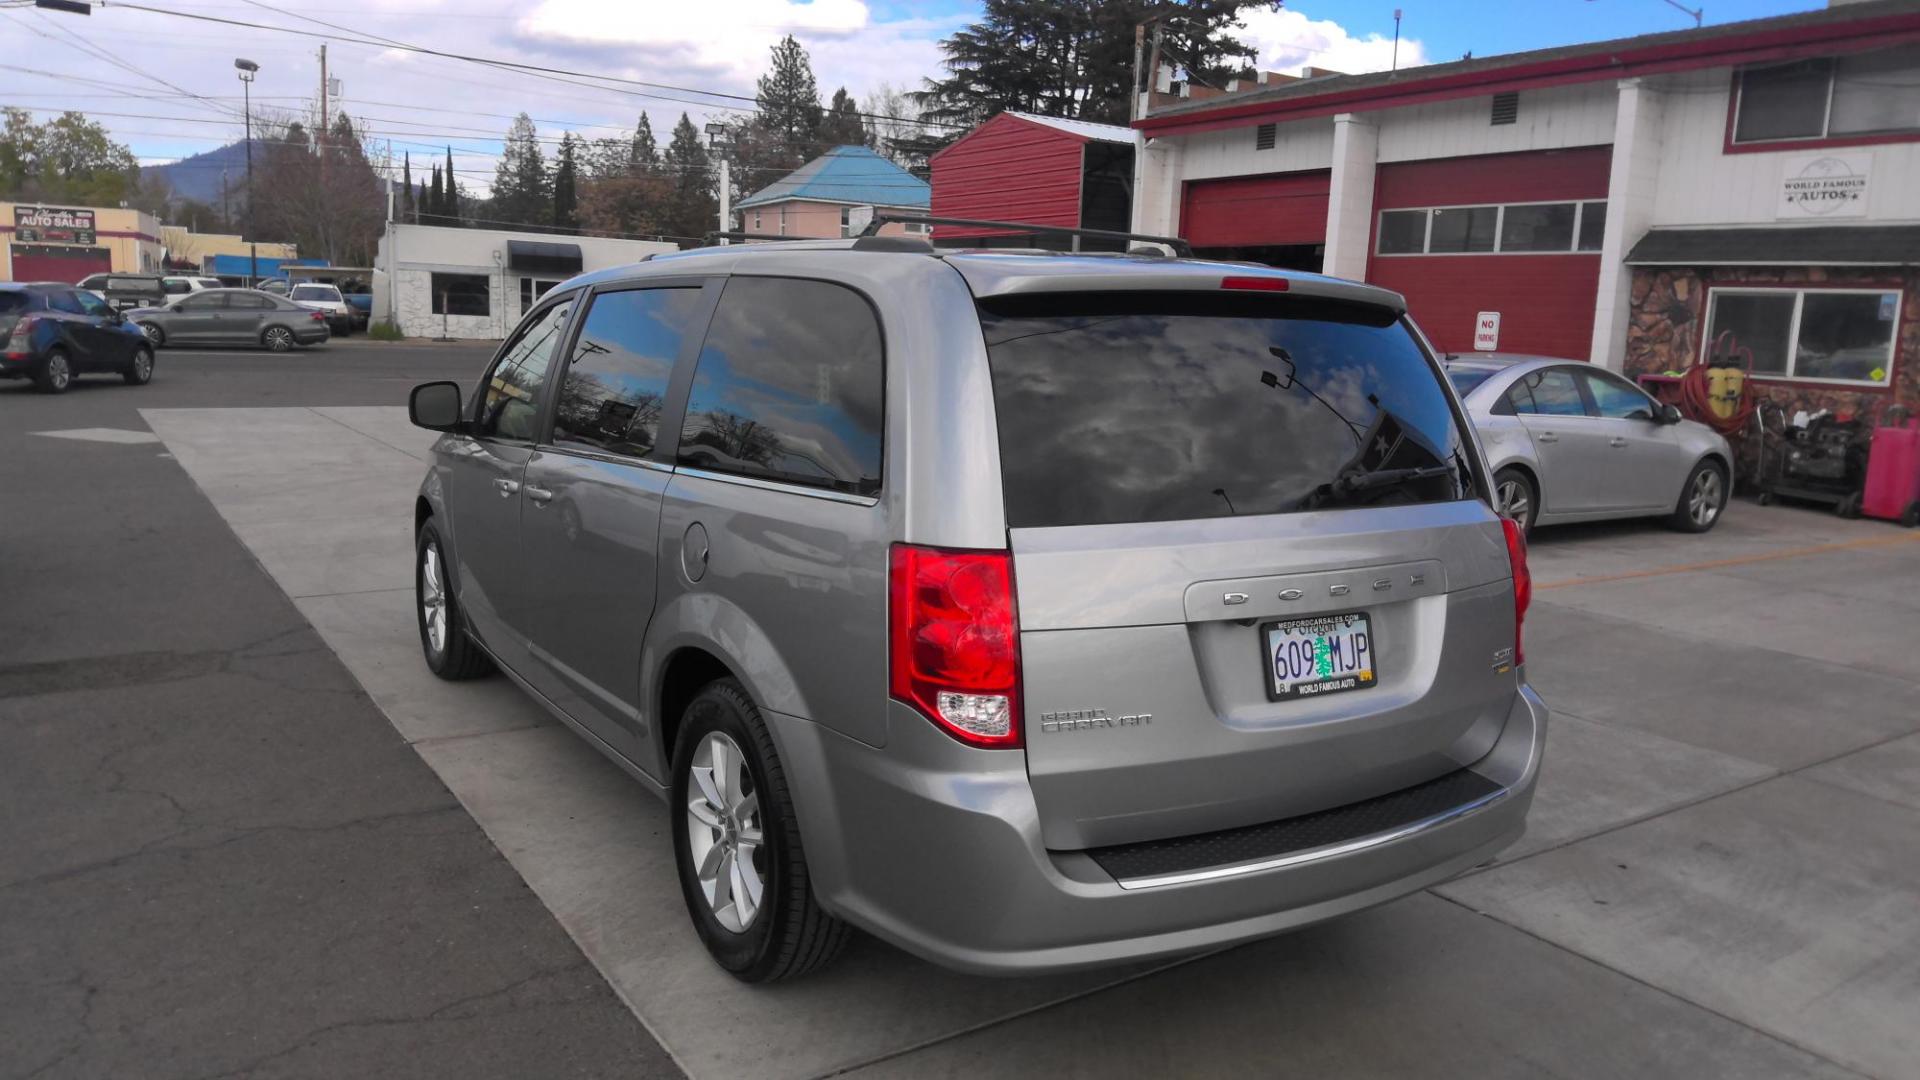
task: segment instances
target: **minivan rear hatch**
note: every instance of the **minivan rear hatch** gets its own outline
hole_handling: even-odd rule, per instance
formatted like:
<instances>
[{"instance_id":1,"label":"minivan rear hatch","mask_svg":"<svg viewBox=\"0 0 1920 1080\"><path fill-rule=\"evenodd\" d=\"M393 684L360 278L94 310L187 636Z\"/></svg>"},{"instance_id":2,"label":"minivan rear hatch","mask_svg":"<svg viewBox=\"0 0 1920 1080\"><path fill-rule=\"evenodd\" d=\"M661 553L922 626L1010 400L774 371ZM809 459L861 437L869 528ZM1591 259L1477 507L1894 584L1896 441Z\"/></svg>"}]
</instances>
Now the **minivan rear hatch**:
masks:
<instances>
[{"instance_id":1,"label":"minivan rear hatch","mask_svg":"<svg viewBox=\"0 0 1920 1080\"><path fill-rule=\"evenodd\" d=\"M992 374L1018 614L1027 764L1048 847L1072 850L1210 832L1345 806L1441 777L1481 757L1496 739L1518 685L1510 562L1502 527L1482 496L1461 416L1391 293L1339 282L1213 269L1210 277L1186 276L1164 289L976 291Z\"/></svg>"}]
</instances>

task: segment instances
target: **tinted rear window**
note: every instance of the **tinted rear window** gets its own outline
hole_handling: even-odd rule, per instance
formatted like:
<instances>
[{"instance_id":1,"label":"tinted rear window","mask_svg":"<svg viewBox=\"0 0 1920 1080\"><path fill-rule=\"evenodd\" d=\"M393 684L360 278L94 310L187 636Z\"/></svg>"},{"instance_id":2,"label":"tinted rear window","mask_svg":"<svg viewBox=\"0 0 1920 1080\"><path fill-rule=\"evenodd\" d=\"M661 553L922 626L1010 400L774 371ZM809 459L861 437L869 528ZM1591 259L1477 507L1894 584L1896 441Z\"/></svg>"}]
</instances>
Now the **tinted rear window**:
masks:
<instances>
[{"instance_id":1,"label":"tinted rear window","mask_svg":"<svg viewBox=\"0 0 1920 1080\"><path fill-rule=\"evenodd\" d=\"M1487 380L1493 373L1492 369L1448 367L1446 373L1456 392L1462 397Z\"/></svg>"},{"instance_id":2,"label":"tinted rear window","mask_svg":"<svg viewBox=\"0 0 1920 1080\"><path fill-rule=\"evenodd\" d=\"M1136 297L1033 302L1021 310L981 311L994 384L1007 518L1012 527L1147 522L1450 500L1471 497L1460 431L1433 369L1406 329L1376 309L1299 298L1250 300Z\"/></svg>"},{"instance_id":3,"label":"tinted rear window","mask_svg":"<svg viewBox=\"0 0 1920 1080\"><path fill-rule=\"evenodd\" d=\"M24 292L16 291L0 291L0 314L10 314L27 310L31 305L29 295Z\"/></svg>"}]
</instances>

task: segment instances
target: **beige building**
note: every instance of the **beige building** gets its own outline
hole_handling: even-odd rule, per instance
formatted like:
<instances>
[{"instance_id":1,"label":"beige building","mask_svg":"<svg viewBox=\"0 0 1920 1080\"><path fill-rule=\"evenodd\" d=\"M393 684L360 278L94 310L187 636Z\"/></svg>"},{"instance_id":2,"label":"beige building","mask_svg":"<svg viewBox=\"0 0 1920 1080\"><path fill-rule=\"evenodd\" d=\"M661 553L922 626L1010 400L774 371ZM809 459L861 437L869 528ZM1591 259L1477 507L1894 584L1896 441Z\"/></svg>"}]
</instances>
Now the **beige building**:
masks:
<instances>
[{"instance_id":1,"label":"beige building","mask_svg":"<svg viewBox=\"0 0 1920 1080\"><path fill-rule=\"evenodd\" d=\"M109 271L129 272L158 271L162 266L164 253L158 221L149 214L129 208L78 207L44 204L0 202L0 281L60 281L74 284L90 274Z\"/></svg>"},{"instance_id":2,"label":"beige building","mask_svg":"<svg viewBox=\"0 0 1920 1080\"><path fill-rule=\"evenodd\" d=\"M195 233L182 226L164 225L159 227L159 235L168 257L176 262L189 262L204 273L212 272L211 258L220 255L246 257L252 252L260 259L286 260L298 258L297 245L277 242L262 242L250 246L243 236L235 234L211 234Z\"/></svg>"}]
</instances>

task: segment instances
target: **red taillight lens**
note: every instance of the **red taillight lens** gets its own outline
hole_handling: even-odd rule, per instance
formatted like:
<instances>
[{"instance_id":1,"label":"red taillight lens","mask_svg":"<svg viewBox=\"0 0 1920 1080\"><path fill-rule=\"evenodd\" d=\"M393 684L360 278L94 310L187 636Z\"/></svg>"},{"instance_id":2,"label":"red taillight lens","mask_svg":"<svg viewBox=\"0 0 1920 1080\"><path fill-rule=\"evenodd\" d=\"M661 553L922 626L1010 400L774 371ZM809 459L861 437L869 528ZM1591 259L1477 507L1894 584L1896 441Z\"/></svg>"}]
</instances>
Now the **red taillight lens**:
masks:
<instances>
[{"instance_id":1,"label":"red taillight lens","mask_svg":"<svg viewBox=\"0 0 1920 1080\"><path fill-rule=\"evenodd\" d=\"M1232 290L1278 291L1289 291L1288 279L1275 277L1229 276L1222 279L1220 288Z\"/></svg>"},{"instance_id":2,"label":"red taillight lens","mask_svg":"<svg viewBox=\"0 0 1920 1080\"><path fill-rule=\"evenodd\" d=\"M4 353L8 359L24 359L30 347L30 337L38 321L34 316L24 316L16 321L4 345Z\"/></svg>"},{"instance_id":3,"label":"red taillight lens","mask_svg":"<svg viewBox=\"0 0 1920 1080\"><path fill-rule=\"evenodd\" d=\"M890 551L890 688L892 697L912 705L954 738L971 745L994 748L1020 747L1018 634L1010 553L995 551L956 551L897 544Z\"/></svg>"},{"instance_id":4,"label":"red taillight lens","mask_svg":"<svg viewBox=\"0 0 1920 1080\"><path fill-rule=\"evenodd\" d=\"M325 321L326 316L323 312L315 311L311 313L310 317L312 321L320 322Z\"/></svg>"},{"instance_id":5,"label":"red taillight lens","mask_svg":"<svg viewBox=\"0 0 1920 1080\"><path fill-rule=\"evenodd\" d=\"M1530 571L1527 564L1526 542L1520 526L1512 520L1503 518L1502 522L1512 572L1516 611L1516 635L1514 649L1514 664L1524 664L1524 653L1522 641L1522 625L1531 600L1532 586Z\"/></svg>"}]
</instances>

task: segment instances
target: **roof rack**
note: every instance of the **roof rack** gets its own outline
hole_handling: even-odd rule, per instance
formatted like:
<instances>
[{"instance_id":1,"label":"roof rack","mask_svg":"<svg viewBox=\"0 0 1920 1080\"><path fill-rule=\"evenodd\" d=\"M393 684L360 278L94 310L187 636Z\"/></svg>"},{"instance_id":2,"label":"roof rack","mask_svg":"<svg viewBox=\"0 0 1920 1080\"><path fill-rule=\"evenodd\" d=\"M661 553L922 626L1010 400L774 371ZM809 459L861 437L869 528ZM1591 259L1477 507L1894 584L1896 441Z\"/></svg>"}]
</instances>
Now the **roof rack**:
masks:
<instances>
[{"instance_id":1,"label":"roof rack","mask_svg":"<svg viewBox=\"0 0 1920 1080\"><path fill-rule=\"evenodd\" d=\"M745 231L709 231L703 237L702 246L709 247L713 246L720 240L745 242L749 241L758 242L794 241L812 238L779 234L768 234Z\"/></svg>"},{"instance_id":2,"label":"roof rack","mask_svg":"<svg viewBox=\"0 0 1920 1080\"><path fill-rule=\"evenodd\" d=\"M866 237L875 236L884 225L894 223L990 228L1009 232L1067 236L1075 240L1075 251L1081 238L1132 241L1163 245L1173 250L1178 257L1193 257L1192 246L1184 238L1079 227L899 213L881 211L875 213L859 236Z\"/></svg>"}]
</instances>

